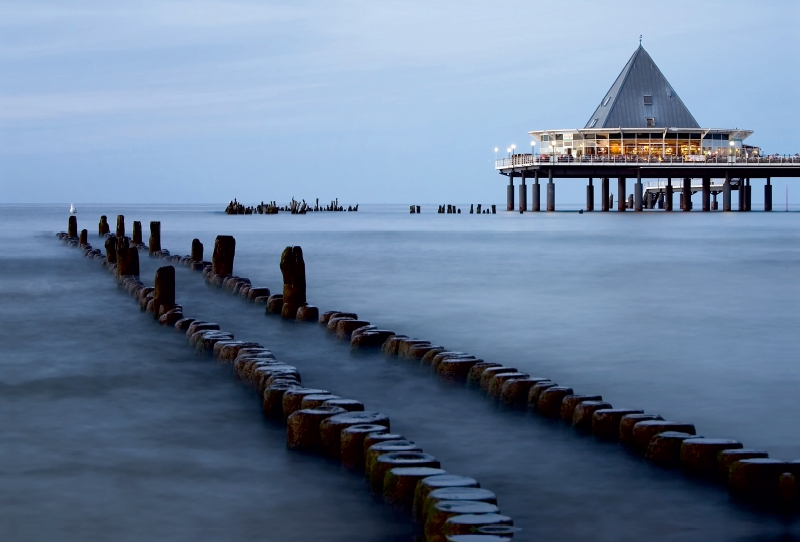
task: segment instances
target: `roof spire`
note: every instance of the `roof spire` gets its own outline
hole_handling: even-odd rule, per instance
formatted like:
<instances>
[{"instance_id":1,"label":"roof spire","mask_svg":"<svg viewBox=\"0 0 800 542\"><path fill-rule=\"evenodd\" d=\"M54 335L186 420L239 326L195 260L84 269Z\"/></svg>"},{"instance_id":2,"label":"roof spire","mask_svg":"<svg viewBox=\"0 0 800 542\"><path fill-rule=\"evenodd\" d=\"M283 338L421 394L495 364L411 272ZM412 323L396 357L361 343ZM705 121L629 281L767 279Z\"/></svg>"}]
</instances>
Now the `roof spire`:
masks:
<instances>
[{"instance_id":1,"label":"roof spire","mask_svg":"<svg viewBox=\"0 0 800 542\"><path fill-rule=\"evenodd\" d=\"M639 44L641 48L642 42L642 36L640 33L639 40Z\"/></svg>"}]
</instances>

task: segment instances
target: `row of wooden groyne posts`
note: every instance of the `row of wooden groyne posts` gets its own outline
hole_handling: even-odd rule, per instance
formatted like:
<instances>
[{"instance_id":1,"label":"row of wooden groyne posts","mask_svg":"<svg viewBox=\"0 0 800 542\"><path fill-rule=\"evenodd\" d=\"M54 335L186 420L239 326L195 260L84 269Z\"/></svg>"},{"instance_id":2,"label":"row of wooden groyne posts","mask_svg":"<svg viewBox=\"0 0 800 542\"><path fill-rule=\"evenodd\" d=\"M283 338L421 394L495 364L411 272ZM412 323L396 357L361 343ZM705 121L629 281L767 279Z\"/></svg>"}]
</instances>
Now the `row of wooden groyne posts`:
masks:
<instances>
[{"instance_id":1,"label":"row of wooden groyne posts","mask_svg":"<svg viewBox=\"0 0 800 542\"><path fill-rule=\"evenodd\" d=\"M111 273L126 292L135 298L141 310L152 314L160 324L184 333L190 346L199 354L211 354L222 363L230 365L235 376L258 392L265 417L286 425L287 445L290 449L317 454L340 461L344 468L365 475L370 490L387 504L410 515L419 529L419 539L434 542L496 542L510 539L517 530L511 518L500 513L496 495L473 478L448 473L434 456L425 453L417 443L391 432L389 417L379 412L365 410L363 402L334 395L328 390L304 387L297 367L278 361L271 351L259 343L235 339L234 335L221 329L219 324L186 317L182 306L176 302L176 272L172 264L158 268L152 287L140 281L138 251L149 247L134 246L124 232L124 217L119 215L115 235L103 228L104 216L99 231L104 240L105 254L87 242L87 229L77 233L77 218L71 215L67 231L57 234L66 244L80 248L86 257L98 261ZM201 271L207 283L255 303L267 305L268 314L279 314L285 318L329 324L341 322L337 329L351 329L358 321L356 315L328 312L320 316L318 309L305 303L305 268L301 247L286 247L280 265L284 277L283 294L271 296L268 288L253 287L249 280L232 275L236 239L230 236L217 236L211 263L203 260L204 245L197 239L193 240L191 256L176 256L160 248L160 223L151 223L157 227L150 232L150 255ZM363 336L383 336L384 332L369 330L340 331L340 337Z\"/></svg>"},{"instance_id":2,"label":"row of wooden groyne posts","mask_svg":"<svg viewBox=\"0 0 800 542\"><path fill-rule=\"evenodd\" d=\"M461 214L461 209L454 205L448 204L446 205L439 205L437 209L437 214ZM477 214L496 214L496 205L487 205L485 209L482 210L482 204L477 204ZM417 205L410 205L410 214L421 214L421 206ZM475 214L476 212L474 204L470 204L469 214Z\"/></svg>"},{"instance_id":3,"label":"row of wooden groyne posts","mask_svg":"<svg viewBox=\"0 0 800 542\"><path fill-rule=\"evenodd\" d=\"M319 204L319 199L317 198L316 203L313 207L304 200L298 201L293 198L287 206L280 206L274 201L265 204L263 201L255 206L247 206L239 202L235 199L229 202L225 210L225 214L234 215L273 214L278 214L279 211L288 212L292 214L307 214L307 212L320 212L324 211L331 212L358 212L358 205L345 207L339 204L338 199L332 200L328 206Z\"/></svg>"},{"instance_id":4,"label":"row of wooden groyne posts","mask_svg":"<svg viewBox=\"0 0 800 542\"><path fill-rule=\"evenodd\" d=\"M580 394L547 378L531 376L516 369L485 361L467 353L452 351L428 341L381 329L353 313L329 311L322 314L306 300L305 267L300 247L286 247L280 265L284 281L282 294L270 295L270 288L253 286L250 280L233 274L235 239L229 236L217 236L212 262L203 261L203 244L195 238L190 256L172 256L166 251L153 252L154 241L160 248L160 239L154 239L151 229L151 254L181 263L203 273L206 282L254 303L266 305L266 313L300 321L316 321L339 339L349 340L352 350L379 349L389 358L404 360L420 365L444 381L457 382L485 391L489 398L510 409L526 409L544 417L562 420L579 432L604 440L615 441L656 464L680 473L726 485L732 496L758 507L785 513L796 513L798 509L797 477L800 473L800 461L786 461L770 458L766 451L746 448L736 440L698 437L694 424L664 420L662 416L637 409L615 408L599 395ZM296 369L285 367L265 353L266 360L260 361L260 347L237 341L214 324L190 322L174 302L174 268L160 268L153 288L144 287L136 277L126 276L107 251L105 257L84 243L84 254L103 261L137 297L144 308L150 308L163 324L176 325L180 330L194 323L192 343L209 350L227 348L237 373L248 382L257 382L266 414L275 417L280 403L280 417L287 419L287 439L291 448L323 450L326 437L308 430L329 417L354 415L328 411L294 416L293 404L304 405L295 395L319 395L319 390L302 389L298 375L284 378L276 373L295 374ZM480 524L480 519L470 519L469 529L510 529L511 520L495 511L466 514L472 516L485 514L494 524ZM387 473L372 474L370 464L364 464L373 489L395 487ZM406 460L424 462L396 468L441 468L428 456L416 450ZM419 487L426 488L429 482L410 478L404 503L409 508ZM159 272L173 279L166 298L159 297ZM389 455L381 462L388 473L401 458ZM65 233L60 235L67 242L77 246L84 239ZM445 533L426 528L432 540L444 540ZM441 518L436 504L418 505ZM413 450L378 450L382 452L408 454ZM342 429L340 442L353 438ZM324 400L319 406L345 408L344 404L325 405ZM70 216L70 233L77 230ZM417 446L407 440L401 446ZM387 501L394 503L396 498L388 495ZM384 429L372 428L388 433L388 422ZM124 238L115 245L126 246Z\"/></svg>"}]
</instances>

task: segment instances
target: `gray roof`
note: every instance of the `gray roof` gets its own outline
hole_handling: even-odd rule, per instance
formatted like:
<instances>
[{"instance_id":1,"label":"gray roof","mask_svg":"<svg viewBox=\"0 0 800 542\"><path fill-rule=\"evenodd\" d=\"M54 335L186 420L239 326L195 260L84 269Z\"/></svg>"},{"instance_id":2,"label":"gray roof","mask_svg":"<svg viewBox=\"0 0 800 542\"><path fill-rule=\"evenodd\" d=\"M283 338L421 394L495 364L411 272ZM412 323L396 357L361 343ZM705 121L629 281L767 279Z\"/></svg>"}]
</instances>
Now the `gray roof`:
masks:
<instances>
[{"instance_id":1,"label":"gray roof","mask_svg":"<svg viewBox=\"0 0 800 542\"><path fill-rule=\"evenodd\" d=\"M585 128L648 128L647 119L654 118L654 127L699 128L698 124L644 48L640 45L631 57L587 123ZM652 105L645 105L645 96L651 96Z\"/></svg>"}]
</instances>

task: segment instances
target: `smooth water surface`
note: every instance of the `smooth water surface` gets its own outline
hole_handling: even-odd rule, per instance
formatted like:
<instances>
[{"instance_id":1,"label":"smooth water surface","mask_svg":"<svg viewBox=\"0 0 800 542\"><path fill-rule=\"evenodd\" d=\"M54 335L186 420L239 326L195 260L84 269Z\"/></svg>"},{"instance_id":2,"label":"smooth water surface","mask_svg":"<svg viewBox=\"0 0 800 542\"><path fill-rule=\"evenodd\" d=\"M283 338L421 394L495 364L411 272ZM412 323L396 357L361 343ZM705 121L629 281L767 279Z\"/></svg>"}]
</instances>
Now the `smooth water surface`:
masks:
<instances>
[{"instance_id":1,"label":"smooth water surface","mask_svg":"<svg viewBox=\"0 0 800 542\"><path fill-rule=\"evenodd\" d=\"M236 273L279 292L282 282L277 262L285 245L304 247L310 301L322 310L347 309L380 326L419 337L573 387L577 393L600 394L615 406L646 409L672 420L693 422L702 436L735 438L785 459L800 459L800 420L797 322L800 213L560 213L477 215L408 214L405 207L362 207L358 213L320 213L301 216L226 216L210 206L79 206L79 227L89 229L91 242L102 245L94 233L100 214L125 214L129 230L134 221L162 220L162 245L174 253L188 253L192 237L203 240L208 260L217 233L237 237ZM56 241L52 234L66 227L66 208L17 206L0 208L0 323L6 355L0 358L3 413L2 468L2 527L12 539L141 539L408 540L408 526L370 498L361 480L320 459L285 451L283 430L261 419L257 400L212 360L195 357L182 336L154 324L98 265ZM265 316L262 309L205 286L200 275L178 266L178 298L188 316L216 321L242 339L259 341L300 369L306 384L360 400L392 417L393 428L438 457L449 472L475 477L498 494L501 507L522 529L519 540L746 540L775 537L798 530L780 518L754 513L731 502L724 491L645 464L614 445L601 444L534 416L499 411L476 392L441 384L414 366L375 355L351 356L348 345L331 339L318 326L289 323ZM142 259L142 279L149 284L161 260Z\"/></svg>"}]
</instances>

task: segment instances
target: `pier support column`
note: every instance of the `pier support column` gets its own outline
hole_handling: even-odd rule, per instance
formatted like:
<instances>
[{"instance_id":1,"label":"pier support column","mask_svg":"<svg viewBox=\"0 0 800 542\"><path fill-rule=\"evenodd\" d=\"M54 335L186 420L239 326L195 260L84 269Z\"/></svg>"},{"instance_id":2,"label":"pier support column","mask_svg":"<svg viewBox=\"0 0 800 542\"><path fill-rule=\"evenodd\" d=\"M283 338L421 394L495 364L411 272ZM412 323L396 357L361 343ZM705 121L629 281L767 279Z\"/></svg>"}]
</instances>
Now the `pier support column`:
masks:
<instances>
[{"instance_id":1,"label":"pier support column","mask_svg":"<svg viewBox=\"0 0 800 542\"><path fill-rule=\"evenodd\" d=\"M618 180L617 210L621 212L625 212L627 203L626 202L626 178L620 177Z\"/></svg>"},{"instance_id":2,"label":"pier support column","mask_svg":"<svg viewBox=\"0 0 800 542\"><path fill-rule=\"evenodd\" d=\"M738 211L740 212L745 211L746 207L746 197L745 178L739 178L738 183Z\"/></svg>"},{"instance_id":3,"label":"pier support column","mask_svg":"<svg viewBox=\"0 0 800 542\"><path fill-rule=\"evenodd\" d=\"M643 186L641 180L641 172L637 170L637 181L635 185L634 194L634 210L640 212L643 210Z\"/></svg>"},{"instance_id":4,"label":"pier support column","mask_svg":"<svg viewBox=\"0 0 800 542\"><path fill-rule=\"evenodd\" d=\"M731 189L730 174L726 171L725 179L723 185L723 212L731 212Z\"/></svg>"},{"instance_id":5,"label":"pier support column","mask_svg":"<svg viewBox=\"0 0 800 542\"><path fill-rule=\"evenodd\" d=\"M537 170L534 175L534 184L532 187L532 205L531 210L534 212L540 212L540 192L539 177L539 173Z\"/></svg>"},{"instance_id":6,"label":"pier support column","mask_svg":"<svg viewBox=\"0 0 800 542\"><path fill-rule=\"evenodd\" d=\"M555 187L552 178L552 169L548 173L547 196L547 211L550 212L555 211Z\"/></svg>"},{"instance_id":7,"label":"pier support column","mask_svg":"<svg viewBox=\"0 0 800 542\"><path fill-rule=\"evenodd\" d=\"M710 210L710 178L702 178L702 211L706 212Z\"/></svg>"},{"instance_id":8,"label":"pier support column","mask_svg":"<svg viewBox=\"0 0 800 542\"><path fill-rule=\"evenodd\" d=\"M609 211L609 178L602 178L601 185L601 211L605 212Z\"/></svg>"},{"instance_id":9,"label":"pier support column","mask_svg":"<svg viewBox=\"0 0 800 542\"><path fill-rule=\"evenodd\" d=\"M772 189L771 180L768 176L766 179L766 184L764 190L764 211L768 212L772 210Z\"/></svg>"},{"instance_id":10,"label":"pier support column","mask_svg":"<svg viewBox=\"0 0 800 542\"><path fill-rule=\"evenodd\" d=\"M594 211L594 192L593 179L589 177L589 183L587 187L587 191L586 210L589 211Z\"/></svg>"},{"instance_id":11,"label":"pier support column","mask_svg":"<svg viewBox=\"0 0 800 542\"><path fill-rule=\"evenodd\" d=\"M683 178L683 192L682 190L683 197L683 211L687 212L691 211L691 178Z\"/></svg>"},{"instance_id":12,"label":"pier support column","mask_svg":"<svg viewBox=\"0 0 800 542\"><path fill-rule=\"evenodd\" d=\"M750 178L747 178L746 180L745 203L746 211L751 211L751 189Z\"/></svg>"},{"instance_id":13,"label":"pier support column","mask_svg":"<svg viewBox=\"0 0 800 542\"><path fill-rule=\"evenodd\" d=\"M523 212L527 211L527 187L525 183L525 177L524 172L521 177L521 183L519 187L519 211Z\"/></svg>"},{"instance_id":14,"label":"pier support column","mask_svg":"<svg viewBox=\"0 0 800 542\"><path fill-rule=\"evenodd\" d=\"M507 211L514 211L514 194L513 175L509 173L509 184L507 187Z\"/></svg>"},{"instance_id":15,"label":"pier support column","mask_svg":"<svg viewBox=\"0 0 800 542\"><path fill-rule=\"evenodd\" d=\"M669 211L669 212L673 211L673 188L671 182L672 178L668 178L667 184L665 188L665 201L664 199L665 207L665 211Z\"/></svg>"}]
</instances>

